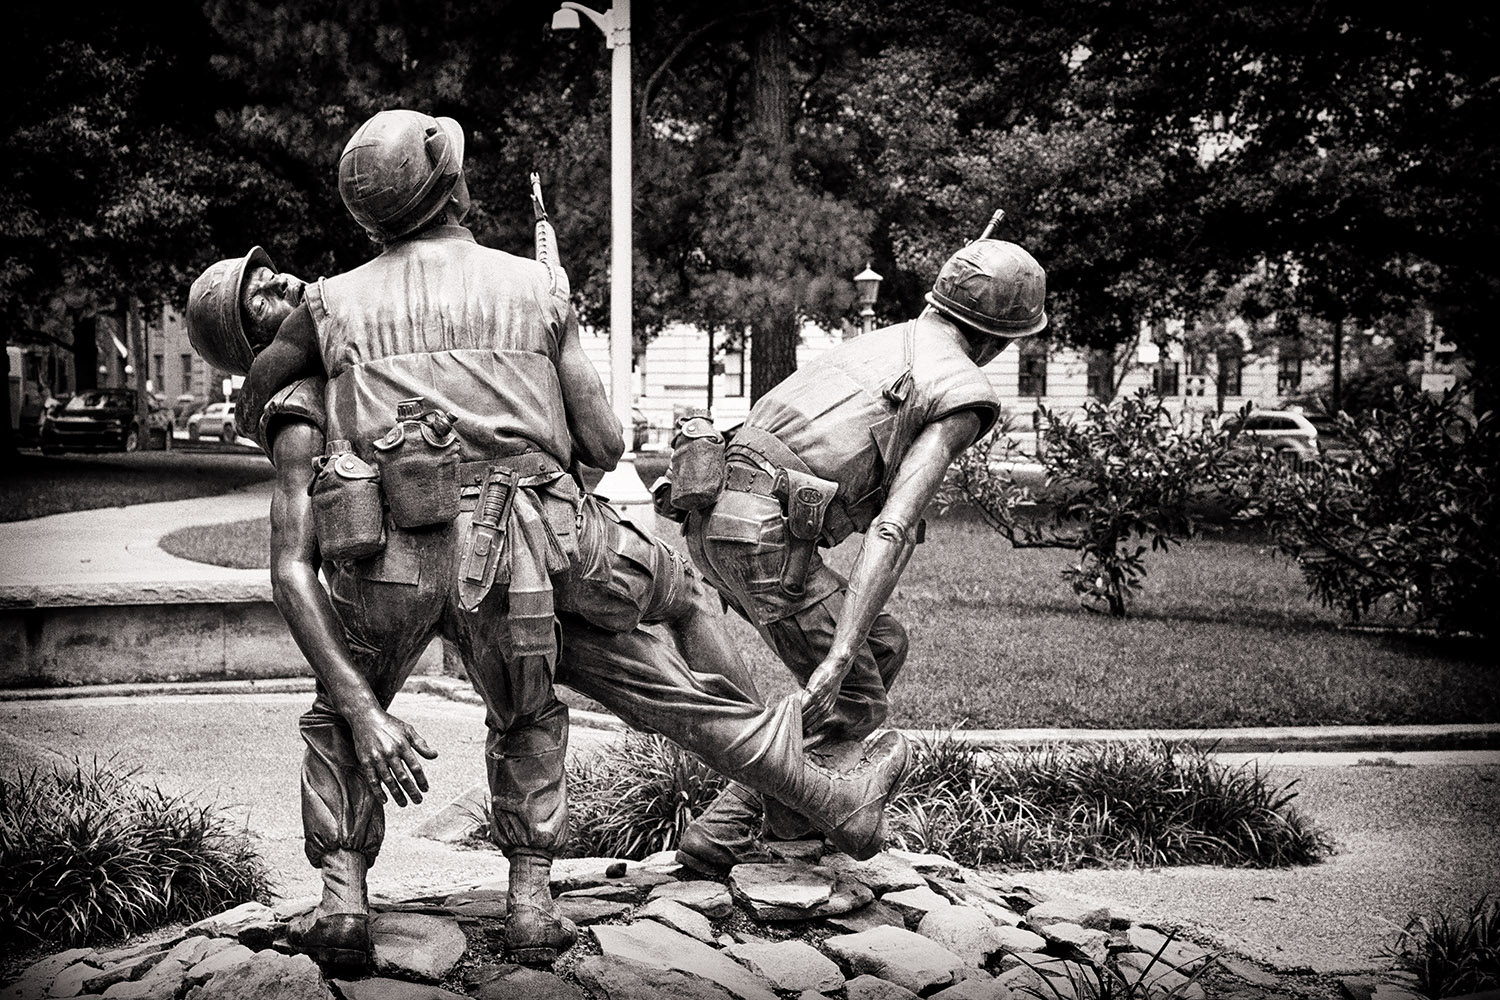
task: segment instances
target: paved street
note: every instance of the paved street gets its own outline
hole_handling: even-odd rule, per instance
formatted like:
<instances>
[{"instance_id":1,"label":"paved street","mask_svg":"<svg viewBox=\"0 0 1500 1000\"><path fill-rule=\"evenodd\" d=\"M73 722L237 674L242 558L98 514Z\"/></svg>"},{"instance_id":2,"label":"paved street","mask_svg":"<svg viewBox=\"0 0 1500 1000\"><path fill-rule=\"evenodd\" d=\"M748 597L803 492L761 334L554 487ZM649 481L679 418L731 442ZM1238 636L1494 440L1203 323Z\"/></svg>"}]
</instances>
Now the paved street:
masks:
<instances>
[{"instance_id":1,"label":"paved street","mask_svg":"<svg viewBox=\"0 0 1500 1000\"><path fill-rule=\"evenodd\" d=\"M1204 868L1030 873L1020 880L1046 891L1096 897L1143 919L1183 926L1190 935L1284 969L1347 970L1383 968L1378 950L1413 908L1465 905L1482 893L1500 891L1500 751L1444 753L1224 755L1228 763L1260 762L1277 782L1300 781L1299 805L1329 831L1340 847L1336 856L1318 866L1277 871ZM6 768L53 753L86 756L108 749L141 768L139 778L173 792L206 795L244 821L277 873L280 894L293 897L315 891L318 881L302 855L297 786L301 748L295 721L310 699L303 694L118 697L0 703L0 761ZM388 845L372 875L373 891L394 895L495 877L496 856L451 848L412 835L413 828L442 805L483 780L482 709L429 695L403 695L396 711L415 725L441 754L427 769L434 789L422 807L388 810ZM605 746L609 733L574 727L573 751Z\"/></svg>"}]
</instances>

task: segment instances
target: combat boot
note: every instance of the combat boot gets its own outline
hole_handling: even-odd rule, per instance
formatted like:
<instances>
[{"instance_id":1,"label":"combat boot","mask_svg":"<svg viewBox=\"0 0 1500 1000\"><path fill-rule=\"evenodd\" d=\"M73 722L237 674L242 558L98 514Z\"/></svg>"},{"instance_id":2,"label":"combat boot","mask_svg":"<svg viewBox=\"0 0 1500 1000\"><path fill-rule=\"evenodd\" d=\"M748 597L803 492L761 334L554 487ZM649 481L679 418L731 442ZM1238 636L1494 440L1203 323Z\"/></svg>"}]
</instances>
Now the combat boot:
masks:
<instances>
[{"instance_id":1,"label":"combat boot","mask_svg":"<svg viewBox=\"0 0 1500 1000\"><path fill-rule=\"evenodd\" d=\"M354 851L339 849L327 853L322 860L323 898L315 909L292 924L288 930L288 939L293 947L307 954L320 964L349 968L365 968L372 964L373 956L366 877L368 865L364 856Z\"/></svg>"},{"instance_id":2,"label":"combat boot","mask_svg":"<svg viewBox=\"0 0 1500 1000\"><path fill-rule=\"evenodd\" d=\"M758 834L761 820L762 804L761 796L752 789L732 781L700 816L694 819L684 832L679 843L676 858L679 863L707 874L719 874L740 863L769 863L782 860L767 851Z\"/></svg>"},{"instance_id":3,"label":"combat boot","mask_svg":"<svg viewBox=\"0 0 1500 1000\"><path fill-rule=\"evenodd\" d=\"M764 802L764 819L762 835L769 840L796 840L821 836L815 827L806 818L774 798L766 798ZM863 739L836 739L824 736L815 742L808 739L806 752L813 762L834 771L844 771L857 766L867 751Z\"/></svg>"},{"instance_id":4,"label":"combat boot","mask_svg":"<svg viewBox=\"0 0 1500 1000\"><path fill-rule=\"evenodd\" d=\"M576 925L557 914L550 887L551 857L547 853L517 850L507 855L510 867L505 926L506 961L527 965L548 965L575 943L577 935Z\"/></svg>"},{"instance_id":5,"label":"combat boot","mask_svg":"<svg viewBox=\"0 0 1500 1000\"><path fill-rule=\"evenodd\" d=\"M762 786L764 792L803 816L824 834L835 848L859 860L866 860L881 851L886 835L884 817L885 807L899 789L911 766L910 745L900 733L888 731L865 745L860 760L848 770L831 769L804 755L802 766L785 775L773 786Z\"/></svg>"}]
</instances>

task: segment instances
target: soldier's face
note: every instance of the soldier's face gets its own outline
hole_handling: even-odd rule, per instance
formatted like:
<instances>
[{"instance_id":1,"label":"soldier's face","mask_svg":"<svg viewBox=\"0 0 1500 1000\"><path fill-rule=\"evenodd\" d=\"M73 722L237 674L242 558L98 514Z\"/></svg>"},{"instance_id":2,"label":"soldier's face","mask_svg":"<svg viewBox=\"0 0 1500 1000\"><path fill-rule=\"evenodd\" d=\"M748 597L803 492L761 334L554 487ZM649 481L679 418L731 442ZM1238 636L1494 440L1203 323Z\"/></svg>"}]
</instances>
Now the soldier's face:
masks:
<instances>
[{"instance_id":1,"label":"soldier's face","mask_svg":"<svg viewBox=\"0 0 1500 1000\"><path fill-rule=\"evenodd\" d=\"M299 278L291 274L274 272L270 267L258 266L251 271L244 282L241 300L245 320L246 334L254 349L261 349L273 339L282 321L302 303L304 282Z\"/></svg>"}]
</instances>

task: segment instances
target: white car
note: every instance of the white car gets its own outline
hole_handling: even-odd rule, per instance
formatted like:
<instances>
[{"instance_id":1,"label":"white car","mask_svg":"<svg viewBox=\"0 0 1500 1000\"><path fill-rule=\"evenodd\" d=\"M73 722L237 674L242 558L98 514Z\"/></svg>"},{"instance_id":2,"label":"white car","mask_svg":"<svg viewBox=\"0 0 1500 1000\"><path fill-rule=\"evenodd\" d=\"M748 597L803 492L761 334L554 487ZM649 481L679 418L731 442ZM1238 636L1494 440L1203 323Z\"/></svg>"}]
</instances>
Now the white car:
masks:
<instances>
[{"instance_id":1,"label":"white car","mask_svg":"<svg viewBox=\"0 0 1500 1000\"><path fill-rule=\"evenodd\" d=\"M1330 431L1320 437L1319 427L1301 410L1252 410L1240 427L1236 447L1248 450L1262 450L1271 452L1292 465L1319 464L1326 460L1338 465L1347 460L1351 454L1348 443L1343 440L1335 424L1324 423Z\"/></svg>"},{"instance_id":2,"label":"white car","mask_svg":"<svg viewBox=\"0 0 1500 1000\"><path fill-rule=\"evenodd\" d=\"M193 440L216 438L226 443L235 441L237 436L235 428L235 403L231 402L211 403L200 411L191 415L186 422L188 437Z\"/></svg>"}]
</instances>

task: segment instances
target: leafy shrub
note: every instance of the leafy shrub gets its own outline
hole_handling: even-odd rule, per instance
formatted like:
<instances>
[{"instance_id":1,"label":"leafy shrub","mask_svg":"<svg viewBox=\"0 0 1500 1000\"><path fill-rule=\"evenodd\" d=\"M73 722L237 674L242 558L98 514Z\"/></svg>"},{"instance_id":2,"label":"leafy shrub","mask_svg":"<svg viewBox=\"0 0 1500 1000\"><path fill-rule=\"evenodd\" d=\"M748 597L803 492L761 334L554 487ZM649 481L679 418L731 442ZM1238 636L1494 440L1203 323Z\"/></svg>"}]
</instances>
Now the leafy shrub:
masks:
<instances>
[{"instance_id":1,"label":"leafy shrub","mask_svg":"<svg viewBox=\"0 0 1500 1000\"><path fill-rule=\"evenodd\" d=\"M1358 621L1378 605L1421 624L1492 635L1494 598L1500 573L1500 423L1490 411L1474 419L1463 412L1457 390L1440 398L1424 393L1396 392L1391 408L1370 411L1358 419L1339 418L1356 454L1351 462L1294 470L1268 459L1250 467L1242 492L1252 500L1246 515L1263 517L1280 550L1298 560L1314 598Z\"/></svg>"},{"instance_id":2,"label":"leafy shrub","mask_svg":"<svg viewBox=\"0 0 1500 1000\"><path fill-rule=\"evenodd\" d=\"M170 922L195 920L248 900L266 898L269 886L266 869L243 833L235 833L213 810L141 785L97 760L0 778L0 937L79 945L137 933Z\"/></svg>"},{"instance_id":3,"label":"leafy shrub","mask_svg":"<svg viewBox=\"0 0 1500 1000\"><path fill-rule=\"evenodd\" d=\"M1443 997L1473 994L1500 988L1500 903L1481 896L1465 913L1437 912L1413 916L1398 936L1390 953L1415 977L1416 990L1434 1000Z\"/></svg>"},{"instance_id":4,"label":"leafy shrub","mask_svg":"<svg viewBox=\"0 0 1500 1000\"><path fill-rule=\"evenodd\" d=\"M1311 863L1329 853L1329 840L1292 806L1294 782L1274 788L1255 767L1232 768L1191 747L1160 742L1057 745L1003 752L984 751L948 736L917 742L912 775L892 806L891 827L906 848L943 854L961 863L1043 867L1206 864L1261 867Z\"/></svg>"},{"instance_id":5,"label":"leafy shrub","mask_svg":"<svg viewBox=\"0 0 1500 1000\"><path fill-rule=\"evenodd\" d=\"M630 733L612 744L608 751L577 758L569 762L570 857L600 856L638 860L658 851L674 849L690 821L705 809L727 782L698 758L658 735Z\"/></svg>"},{"instance_id":6,"label":"leafy shrub","mask_svg":"<svg viewBox=\"0 0 1500 1000\"><path fill-rule=\"evenodd\" d=\"M1143 389L1108 406L1096 400L1088 401L1082 424L1043 408L1038 417L1039 458L1045 469L1045 485L1040 494L1052 509L1051 520L1028 515L1039 494L1018 483L1000 463L1018 457L1003 427L959 457L938 500L945 507L964 501L979 511L987 522L1017 547L1049 547L1075 550L1079 558L1061 572L1088 608L1101 603L1112 616L1125 616L1128 593L1139 589L1145 570L1146 537L1153 551L1163 551L1196 533L1195 511L1199 499L1226 484L1238 464L1231 455L1232 434L1211 425L1195 430L1170 416L1159 399Z\"/></svg>"}]
</instances>

